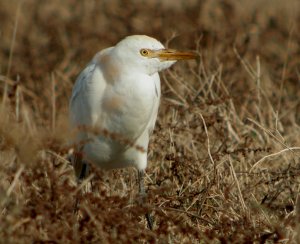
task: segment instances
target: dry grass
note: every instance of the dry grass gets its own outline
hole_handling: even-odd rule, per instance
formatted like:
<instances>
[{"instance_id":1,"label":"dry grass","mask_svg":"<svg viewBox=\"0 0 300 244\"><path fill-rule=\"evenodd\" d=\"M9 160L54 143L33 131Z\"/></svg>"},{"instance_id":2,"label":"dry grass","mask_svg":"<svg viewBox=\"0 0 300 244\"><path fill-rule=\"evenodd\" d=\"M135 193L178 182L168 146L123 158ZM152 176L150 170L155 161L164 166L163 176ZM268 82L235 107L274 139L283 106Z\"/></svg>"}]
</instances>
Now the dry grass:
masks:
<instances>
[{"instance_id":1,"label":"dry grass","mask_svg":"<svg viewBox=\"0 0 300 244\"><path fill-rule=\"evenodd\" d=\"M299 151L300 69L300 3L296 0L282 1L278 0L204 1L149 1L142 3L136 0L120 1L37 1L31 0L23 1L0 1L0 66L1 104L0 127L0 237L1 243L124 243L134 242L171 243L275 243L300 243L300 201L298 201L300 172ZM77 187L72 168L66 159L70 149L69 140L73 134L68 132L67 106L73 82L82 68L98 50L112 45L125 35L143 33L157 38L172 47L198 50L201 56L198 62L180 63L162 74L162 88L163 94L158 121L150 145L146 184L149 188L149 205L142 209L136 201L136 173L132 168L105 172L96 169L91 192L80 193L88 181ZM155 230L147 230L143 215L148 209L155 215ZM81 199L79 214L72 213L76 197Z\"/></svg>"}]
</instances>

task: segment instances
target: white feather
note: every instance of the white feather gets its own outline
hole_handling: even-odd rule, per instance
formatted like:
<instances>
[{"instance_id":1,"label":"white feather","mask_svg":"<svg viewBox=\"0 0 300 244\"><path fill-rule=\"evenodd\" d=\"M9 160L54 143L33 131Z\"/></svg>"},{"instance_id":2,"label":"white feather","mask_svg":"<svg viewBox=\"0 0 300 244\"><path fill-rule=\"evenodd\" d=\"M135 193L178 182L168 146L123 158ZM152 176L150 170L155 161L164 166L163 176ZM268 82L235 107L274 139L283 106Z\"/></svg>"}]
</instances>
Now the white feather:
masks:
<instances>
[{"instance_id":1,"label":"white feather","mask_svg":"<svg viewBox=\"0 0 300 244\"><path fill-rule=\"evenodd\" d=\"M157 117L161 93L160 82L158 71L169 67L176 61L171 61L161 62L158 58L149 59L141 56L139 50L142 48L160 49L164 48L162 44L155 39L145 36L132 36L123 40L114 47L108 48L98 53L81 73L75 83L70 102L70 119L72 124L75 128L83 125L91 129L95 129L108 131L109 135L97 134L91 131L78 131L77 142L79 145L83 141L82 151L85 159L103 168L113 168L133 166L140 170L146 169L147 163L147 151L150 135L154 128ZM136 146L146 149L144 151L138 150Z\"/></svg>"}]
</instances>

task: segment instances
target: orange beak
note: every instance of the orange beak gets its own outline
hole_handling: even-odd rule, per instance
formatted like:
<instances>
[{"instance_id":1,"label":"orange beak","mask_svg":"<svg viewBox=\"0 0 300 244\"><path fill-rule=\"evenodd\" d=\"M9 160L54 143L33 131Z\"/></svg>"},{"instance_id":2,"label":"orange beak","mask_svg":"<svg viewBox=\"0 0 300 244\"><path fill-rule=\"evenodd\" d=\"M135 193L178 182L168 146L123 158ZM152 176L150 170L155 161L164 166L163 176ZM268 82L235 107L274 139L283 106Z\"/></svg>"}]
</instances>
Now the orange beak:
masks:
<instances>
[{"instance_id":1,"label":"orange beak","mask_svg":"<svg viewBox=\"0 0 300 244\"><path fill-rule=\"evenodd\" d=\"M199 56L194 52L186 51L180 51L172 49L163 49L159 50L151 50L149 57L158 58L162 61L171 61L184 60L188 60L195 59Z\"/></svg>"}]
</instances>

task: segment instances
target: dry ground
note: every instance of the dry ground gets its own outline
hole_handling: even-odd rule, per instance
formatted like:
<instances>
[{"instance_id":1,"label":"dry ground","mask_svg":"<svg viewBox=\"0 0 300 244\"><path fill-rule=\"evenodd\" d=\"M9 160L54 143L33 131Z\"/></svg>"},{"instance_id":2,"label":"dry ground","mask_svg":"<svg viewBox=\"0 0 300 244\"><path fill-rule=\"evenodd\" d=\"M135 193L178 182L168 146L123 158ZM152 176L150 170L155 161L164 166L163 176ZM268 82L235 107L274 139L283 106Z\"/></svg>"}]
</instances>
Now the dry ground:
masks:
<instances>
[{"instance_id":1,"label":"dry ground","mask_svg":"<svg viewBox=\"0 0 300 244\"><path fill-rule=\"evenodd\" d=\"M144 1L133 0L121 1L75 1L1 0L0 5L0 86L1 98L0 133L0 243L128 243L135 242L170 243L300 243L300 203L296 200L299 193L300 167L299 157L300 109L300 4L298 0L262 0ZM70 150L67 114L68 101L73 83L79 72L97 51L114 44L124 36L143 33L155 37L171 47L197 50L201 58L196 62L178 63L171 69L161 74L163 95L157 125L151 140L146 182L149 192L149 205L142 209L136 202L136 172L132 169L125 169L108 172L94 170L93 191L80 194L80 190L87 182L80 186L76 185L72 168L66 159ZM149 209L155 217L155 229L151 231L147 229L143 214ZM81 201L79 213L73 214L73 207L77 196Z\"/></svg>"}]
</instances>

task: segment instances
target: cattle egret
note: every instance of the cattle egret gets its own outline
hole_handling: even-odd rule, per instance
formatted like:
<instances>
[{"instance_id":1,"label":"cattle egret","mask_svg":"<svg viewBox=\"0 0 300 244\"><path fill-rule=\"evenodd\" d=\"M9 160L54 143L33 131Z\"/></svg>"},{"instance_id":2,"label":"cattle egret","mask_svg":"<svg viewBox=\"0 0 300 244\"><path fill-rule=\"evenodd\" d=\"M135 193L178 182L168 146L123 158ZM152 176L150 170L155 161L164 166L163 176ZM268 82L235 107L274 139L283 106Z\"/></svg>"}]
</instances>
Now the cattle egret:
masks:
<instances>
[{"instance_id":1,"label":"cattle egret","mask_svg":"<svg viewBox=\"0 0 300 244\"><path fill-rule=\"evenodd\" d=\"M75 83L70 101L70 119L73 127L79 128L75 142L77 146L75 156L73 161L76 174L80 181L86 176L88 169L86 161L105 169L111 169L132 166L138 170L139 193L145 196L144 181L144 172L147 165L147 150L150 136L155 126L161 93L160 80L158 72L168 68L178 60L196 59L195 52L183 52L171 49L167 49L156 39L143 35L133 35L127 37L112 47L103 50L96 54L92 60L80 74ZM151 216L147 215L148 226L152 229Z\"/></svg>"}]
</instances>

